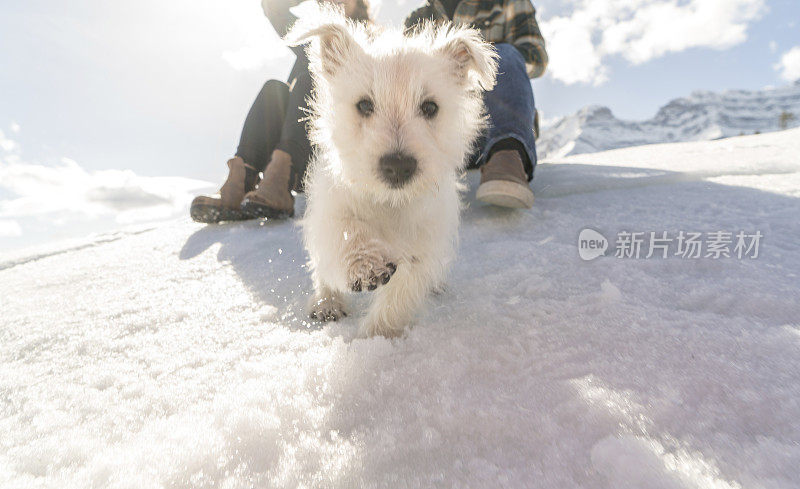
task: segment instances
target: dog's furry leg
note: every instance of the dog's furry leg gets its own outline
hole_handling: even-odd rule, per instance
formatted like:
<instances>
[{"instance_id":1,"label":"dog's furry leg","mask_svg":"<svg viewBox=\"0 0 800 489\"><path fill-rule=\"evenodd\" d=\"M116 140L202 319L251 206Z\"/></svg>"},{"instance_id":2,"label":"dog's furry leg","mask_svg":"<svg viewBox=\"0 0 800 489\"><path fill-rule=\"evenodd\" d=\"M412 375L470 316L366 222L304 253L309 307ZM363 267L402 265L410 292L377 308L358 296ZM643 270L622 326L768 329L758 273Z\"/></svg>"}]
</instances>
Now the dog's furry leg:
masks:
<instances>
[{"instance_id":1,"label":"dog's furry leg","mask_svg":"<svg viewBox=\"0 0 800 489\"><path fill-rule=\"evenodd\" d=\"M314 225L304 226L306 245L311 257L312 271L315 292L309 305L309 315L314 319L325 321L336 320L346 315L343 292L351 290L356 292L373 290L389 282L396 269L395 262L385 243L375 237L370 227L355 217L339 218L330 215L331 208L312 207L317 211L306 215L306 223Z\"/></svg>"},{"instance_id":2,"label":"dog's furry leg","mask_svg":"<svg viewBox=\"0 0 800 489\"><path fill-rule=\"evenodd\" d=\"M345 251L344 261L347 267L347 278L350 289L355 292L370 291L388 283L397 269L397 266L390 257L385 244L377 239L369 239L363 234L359 234L350 242L352 243Z\"/></svg>"},{"instance_id":3,"label":"dog's furry leg","mask_svg":"<svg viewBox=\"0 0 800 489\"><path fill-rule=\"evenodd\" d=\"M387 284L376 291L373 301L359 329L359 337L370 337L376 335L381 335L387 337L396 337L401 335L408 324L427 298L432 288L429 278L421 266L403 263L398 268L391 280Z\"/></svg>"},{"instance_id":4,"label":"dog's furry leg","mask_svg":"<svg viewBox=\"0 0 800 489\"><path fill-rule=\"evenodd\" d=\"M336 321L347 316L346 307L342 294L325 285L315 285L315 292L312 296L309 302L309 317L312 319L325 322L330 321Z\"/></svg>"}]
</instances>

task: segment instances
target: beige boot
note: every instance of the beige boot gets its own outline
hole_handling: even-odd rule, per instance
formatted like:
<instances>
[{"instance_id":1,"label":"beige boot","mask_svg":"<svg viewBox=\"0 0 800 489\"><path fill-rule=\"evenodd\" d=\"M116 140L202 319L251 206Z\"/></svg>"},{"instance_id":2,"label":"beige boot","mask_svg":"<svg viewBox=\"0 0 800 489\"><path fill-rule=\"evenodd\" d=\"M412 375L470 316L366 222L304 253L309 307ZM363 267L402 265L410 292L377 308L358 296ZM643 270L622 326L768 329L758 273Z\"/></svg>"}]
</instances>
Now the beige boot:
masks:
<instances>
[{"instance_id":1,"label":"beige boot","mask_svg":"<svg viewBox=\"0 0 800 489\"><path fill-rule=\"evenodd\" d=\"M241 157L234 157L227 162L229 173L226 181L215 196L199 196L194 199L190 208L190 214L193 220L204 223L215 223L223 221L227 221L248 219L247 215L241 212L240 206L245 194L256 186L259 178L257 170L244 162Z\"/></svg>"},{"instance_id":2,"label":"beige boot","mask_svg":"<svg viewBox=\"0 0 800 489\"><path fill-rule=\"evenodd\" d=\"M514 150L502 150L494 153L487 163L481 166L481 182L476 195L478 200L498 206L514 208L531 208L534 201L534 195L529 186L522 159L518 151Z\"/></svg>"},{"instance_id":3,"label":"beige boot","mask_svg":"<svg viewBox=\"0 0 800 489\"><path fill-rule=\"evenodd\" d=\"M282 219L294 216L294 197L290 191L290 182L292 162L289 154L280 150L274 150L271 160L264 172L264 177L256 189L247 193L241 205L241 209L252 218L265 218Z\"/></svg>"}]
</instances>

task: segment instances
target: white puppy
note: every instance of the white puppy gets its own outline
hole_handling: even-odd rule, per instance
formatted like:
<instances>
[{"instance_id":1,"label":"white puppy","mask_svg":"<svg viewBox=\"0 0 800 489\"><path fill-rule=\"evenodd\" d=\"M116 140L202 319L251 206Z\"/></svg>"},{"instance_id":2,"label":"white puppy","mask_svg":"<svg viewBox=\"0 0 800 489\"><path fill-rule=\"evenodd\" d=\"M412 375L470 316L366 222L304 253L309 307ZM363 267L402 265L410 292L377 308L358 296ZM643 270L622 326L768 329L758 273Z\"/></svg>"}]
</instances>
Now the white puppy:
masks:
<instances>
[{"instance_id":1,"label":"white puppy","mask_svg":"<svg viewBox=\"0 0 800 489\"><path fill-rule=\"evenodd\" d=\"M399 336L435 286L441 285L455 252L459 219L459 180L466 156L486 121L480 90L493 88L496 75L496 52L474 29L426 25L410 36L396 29L377 32L329 13L323 22L296 26L287 38L296 44L311 41L308 51L315 86L311 109L311 139L317 150L306 177L307 208L302 224L305 245L309 253L315 291L310 304L310 316L321 321L336 320L345 314L345 293L375 290L372 304L359 329L359 336Z\"/></svg>"}]
</instances>

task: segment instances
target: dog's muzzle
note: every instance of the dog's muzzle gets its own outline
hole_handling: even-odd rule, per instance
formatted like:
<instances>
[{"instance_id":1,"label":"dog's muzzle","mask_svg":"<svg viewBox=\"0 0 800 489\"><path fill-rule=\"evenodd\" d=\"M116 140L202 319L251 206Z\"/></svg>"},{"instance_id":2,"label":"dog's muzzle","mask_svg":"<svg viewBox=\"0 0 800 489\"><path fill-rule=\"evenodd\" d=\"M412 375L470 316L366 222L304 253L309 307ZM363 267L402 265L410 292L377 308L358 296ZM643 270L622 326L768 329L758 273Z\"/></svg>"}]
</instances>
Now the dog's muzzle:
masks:
<instances>
[{"instance_id":1,"label":"dog's muzzle","mask_svg":"<svg viewBox=\"0 0 800 489\"><path fill-rule=\"evenodd\" d=\"M417 169L417 160L413 157L400 152L383 155L379 161L379 170L382 178L391 188L399 188L406 184L413 176Z\"/></svg>"}]
</instances>

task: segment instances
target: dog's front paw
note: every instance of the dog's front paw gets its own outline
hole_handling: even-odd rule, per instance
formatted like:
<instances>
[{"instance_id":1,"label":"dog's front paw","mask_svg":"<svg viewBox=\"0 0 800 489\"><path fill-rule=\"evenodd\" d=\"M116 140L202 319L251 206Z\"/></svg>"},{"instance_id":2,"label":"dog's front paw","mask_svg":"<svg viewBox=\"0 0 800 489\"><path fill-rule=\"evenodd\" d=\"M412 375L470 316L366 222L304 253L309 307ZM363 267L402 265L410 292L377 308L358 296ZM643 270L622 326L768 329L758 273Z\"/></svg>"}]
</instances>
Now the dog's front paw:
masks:
<instances>
[{"instance_id":1,"label":"dog's front paw","mask_svg":"<svg viewBox=\"0 0 800 489\"><path fill-rule=\"evenodd\" d=\"M332 297L324 297L320 299L313 299L309 307L309 317L314 320L325 322L332 321L337 321L342 318L347 316L344 305L342 302Z\"/></svg>"},{"instance_id":2,"label":"dog's front paw","mask_svg":"<svg viewBox=\"0 0 800 489\"><path fill-rule=\"evenodd\" d=\"M349 253L347 257L348 266L347 271L348 279L348 283L351 289L356 292L360 292L365 290L374 291L378 286L387 284L397 269L396 264L391 260L387 258L387 254L383 252L380 247L374 245L369 247L365 247L353 252Z\"/></svg>"},{"instance_id":3,"label":"dog's front paw","mask_svg":"<svg viewBox=\"0 0 800 489\"><path fill-rule=\"evenodd\" d=\"M350 283L351 289L355 292L360 292L364 290L372 291L376 289L379 285L383 285L387 284L396 270L396 264L389 262L378 266L374 266L361 272L354 273L350 275Z\"/></svg>"}]
</instances>

